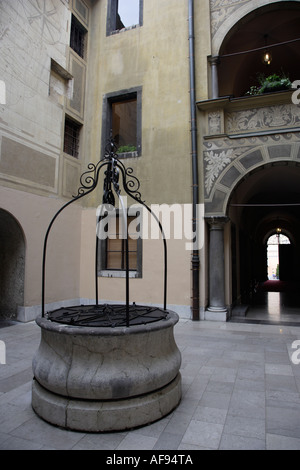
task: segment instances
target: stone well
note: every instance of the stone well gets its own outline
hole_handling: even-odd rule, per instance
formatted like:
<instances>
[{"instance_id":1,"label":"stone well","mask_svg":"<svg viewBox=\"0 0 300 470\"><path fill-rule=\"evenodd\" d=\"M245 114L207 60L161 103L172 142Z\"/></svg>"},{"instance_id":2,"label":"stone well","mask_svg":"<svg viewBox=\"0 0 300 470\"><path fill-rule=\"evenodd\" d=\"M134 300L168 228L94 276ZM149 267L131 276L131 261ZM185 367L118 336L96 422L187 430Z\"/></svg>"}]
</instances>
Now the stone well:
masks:
<instances>
[{"instance_id":1,"label":"stone well","mask_svg":"<svg viewBox=\"0 0 300 470\"><path fill-rule=\"evenodd\" d=\"M167 252L166 239L161 223L157 217L141 198L140 182L133 174L132 168L127 168L118 160L114 141L110 138L103 158L96 165L91 163L81 177L78 194L62 206L53 217L45 234L42 267L42 315L36 320L41 330L40 346L33 359L32 407L41 418L55 425L68 429L89 432L119 431L148 424L161 418L172 411L179 404L181 397L181 378L180 374L181 356L174 339L174 327L179 318L177 314L167 309ZM95 258L93 266L95 285L95 305L87 305L63 307L51 312L45 313L46 258L48 238L55 219L70 205L94 191L98 185L100 169L105 169L101 210L96 212L95 223L96 233ZM163 309L130 303L129 288L129 237L127 219L127 209L121 192L120 183L126 194L151 214L160 228L163 244L163 272L164 284ZM121 211L125 238L125 298L125 302L121 305L99 304L98 287L98 246L105 238L105 231L98 227L114 205L116 194Z\"/></svg>"},{"instance_id":2,"label":"stone well","mask_svg":"<svg viewBox=\"0 0 300 470\"><path fill-rule=\"evenodd\" d=\"M181 356L174 339L174 327L178 320L178 315L167 309L165 318L150 323L118 327L99 327L62 324L40 316L36 321L41 329L41 339L39 348L33 359L33 369L34 377L32 391L32 407L39 416L48 422L67 429L89 432L99 432L123 430L147 424L157 420L168 414L179 404L181 397L181 378L180 374Z\"/></svg>"}]
</instances>

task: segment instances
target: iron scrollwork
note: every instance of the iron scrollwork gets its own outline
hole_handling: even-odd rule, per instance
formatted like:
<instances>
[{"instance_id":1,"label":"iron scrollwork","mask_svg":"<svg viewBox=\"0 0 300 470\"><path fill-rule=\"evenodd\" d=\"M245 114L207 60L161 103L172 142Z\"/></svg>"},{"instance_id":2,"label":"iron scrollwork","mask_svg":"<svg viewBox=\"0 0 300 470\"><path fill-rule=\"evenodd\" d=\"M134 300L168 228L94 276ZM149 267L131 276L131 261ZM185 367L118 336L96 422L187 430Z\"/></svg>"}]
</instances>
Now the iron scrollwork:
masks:
<instances>
[{"instance_id":1,"label":"iron scrollwork","mask_svg":"<svg viewBox=\"0 0 300 470\"><path fill-rule=\"evenodd\" d=\"M103 195L102 200L103 204L110 204L115 207L115 200L114 191L122 204L120 184L121 179L125 193L133 199L145 207L154 218L158 224L161 232L164 245L164 310L166 310L167 262L167 251L165 235L160 222L156 216L148 206L142 200L140 190L140 182L137 177L133 174L133 170L131 167L127 168L118 158L117 147L113 139L111 137L106 145L104 158L96 164L92 163L88 163L88 170L83 173L80 178L80 186L76 195L64 205L59 210L52 219L47 229L44 241L42 269L42 318L45 314L45 271L47 244L49 234L53 224L60 213L68 206L79 199L91 193L98 186L100 170L105 167L103 187ZM126 325L129 326L129 276L128 247L128 234L127 232L126 247L126 256L127 260L126 265ZM97 269L95 269L95 277L96 307L98 307L98 278ZM97 255L98 243L96 243L95 266L97 265Z\"/></svg>"}]
</instances>

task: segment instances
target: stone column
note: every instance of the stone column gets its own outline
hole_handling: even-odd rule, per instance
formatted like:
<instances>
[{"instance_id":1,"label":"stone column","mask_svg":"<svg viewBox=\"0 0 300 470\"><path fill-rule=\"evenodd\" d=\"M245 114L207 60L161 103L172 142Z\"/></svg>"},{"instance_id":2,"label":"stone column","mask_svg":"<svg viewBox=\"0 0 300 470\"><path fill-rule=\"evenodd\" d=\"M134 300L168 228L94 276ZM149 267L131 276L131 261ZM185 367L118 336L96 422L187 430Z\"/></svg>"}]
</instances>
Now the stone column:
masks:
<instances>
[{"instance_id":1,"label":"stone column","mask_svg":"<svg viewBox=\"0 0 300 470\"><path fill-rule=\"evenodd\" d=\"M216 100L219 96L218 79L218 71L219 57L217 56L210 56L209 60L211 67L211 91L212 95L211 98Z\"/></svg>"},{"instance_id":2,"label":"stone column","mask_svg":"<svg viewBox=\"0 0 300 470\"><path fill-rule=\"evenodd\" d=\"M224 256L224 225L229 219L225 217L208 217L207 221L210 227L209 258L209 306L205 314L205 319L209 320L226 321L227 319L227 309L225 303L225 279Z\"/></svg>"}]
</instances>

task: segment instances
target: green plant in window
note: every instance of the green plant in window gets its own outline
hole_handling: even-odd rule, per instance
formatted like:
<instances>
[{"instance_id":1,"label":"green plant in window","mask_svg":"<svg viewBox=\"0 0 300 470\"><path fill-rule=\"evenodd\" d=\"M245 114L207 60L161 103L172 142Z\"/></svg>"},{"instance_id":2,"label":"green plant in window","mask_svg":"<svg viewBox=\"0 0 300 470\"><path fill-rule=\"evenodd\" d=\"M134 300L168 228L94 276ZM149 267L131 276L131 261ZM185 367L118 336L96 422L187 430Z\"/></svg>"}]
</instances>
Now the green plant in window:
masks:
<instances>
[{"instance_id":1,"label":"green plant in window","mask_svg":"<svg viewBox=\"0 0 300 470\"><path fill-rule=\"evenodd\" d=\"M121 145L118 149L118 153L120 153L135 152L136 150L136 146L132 145Z\"/></svg>"},{"instance_id":2,"label":"green plant in window","mask_svg":"<svg viewBox=\"0 0 300 470\"><path fill-rule=\"evenodd\" d=\"M291 88L292 84L289 78L283 74L280 75L275 73L266 77L263 74L258 76L258 80L259 86L251 86L249 91L245 94L251 96L256 95L260 95L266 93L271 93L279 91L289 90Z\"/></svg>"}]
</instances>

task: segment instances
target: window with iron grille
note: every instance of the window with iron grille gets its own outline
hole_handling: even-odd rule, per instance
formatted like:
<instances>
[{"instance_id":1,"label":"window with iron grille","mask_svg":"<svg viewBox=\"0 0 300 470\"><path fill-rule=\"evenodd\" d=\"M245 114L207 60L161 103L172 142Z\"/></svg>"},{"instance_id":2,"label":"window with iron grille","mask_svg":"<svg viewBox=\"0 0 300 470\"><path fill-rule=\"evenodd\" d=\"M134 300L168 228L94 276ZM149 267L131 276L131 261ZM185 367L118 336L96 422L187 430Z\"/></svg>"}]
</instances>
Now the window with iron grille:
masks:
<instances>
[{"instance_id":1,"label":"window with iron grille","mask_svg":"<svg viewBox=\"0 0 300 470\"><path fill-rule=\"evenodd\" d=\"M85 58L85 49L86 35L87 31L74 15L72 15L71 29L70 42L70 46L80 57Z\"/></svg>"},{"instance_id":2,"label":"window with iron grille","mask_svg":"<svg viewBox=\"0 0 300 470\"><path fill-rule=\"evenodd\" d=\"M81 125L72 120L68 118L65 119L64 142L64 152L76 158L78 158L79 154L79 140Z\"/></svg>"}]
</instances>

